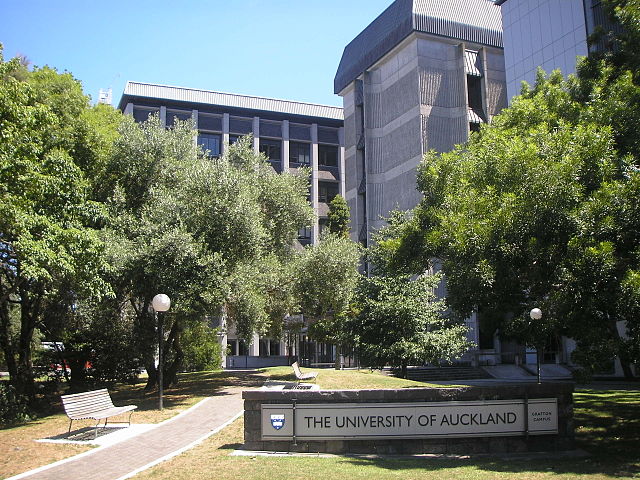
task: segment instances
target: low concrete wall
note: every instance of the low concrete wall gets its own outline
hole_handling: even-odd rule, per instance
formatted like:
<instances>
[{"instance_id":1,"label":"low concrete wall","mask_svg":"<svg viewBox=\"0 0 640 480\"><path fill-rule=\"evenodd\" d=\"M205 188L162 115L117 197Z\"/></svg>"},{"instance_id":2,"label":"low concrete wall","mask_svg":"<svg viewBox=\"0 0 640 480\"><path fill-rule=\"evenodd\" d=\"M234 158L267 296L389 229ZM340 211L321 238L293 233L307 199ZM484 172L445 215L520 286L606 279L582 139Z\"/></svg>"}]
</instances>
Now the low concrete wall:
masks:
<instances>
[{"instance_id":1,"label":"low concrete wall","mask_svg":"<svg viewBox=\"0 0 640 480\"><path fill-rule=\"evenodd\" d=\"M242 392L245 401L244 424L244 448L248 450L302 452L405 454L434 453L439 454L464 454L509 453L535 451L565 451L574 449L573 400L573 383L544 383L542 384L517 384L444 388L420 388L385 390L360 390L278 391L258 390ZM533 435L461 438L393 439L298 441L296 446L290 440L280 441L262 441L261 436L261 404L291 404L294 400L299 404L330 403L372 403L397 403L524 399L525 398L558 398L558 434L537 436Z\"/></svg>"},{"instance_id":2,"label":"low concrete wall","mask_svg":"<svg viewBox=\"0 0 640 480\"><path fill-rule=\"evenodd\" d=\"M286 356L248 356L226 356L226 368L259 368L275 366L286 366L290 365L290 359Z\"/></svg>"}]
</instances>

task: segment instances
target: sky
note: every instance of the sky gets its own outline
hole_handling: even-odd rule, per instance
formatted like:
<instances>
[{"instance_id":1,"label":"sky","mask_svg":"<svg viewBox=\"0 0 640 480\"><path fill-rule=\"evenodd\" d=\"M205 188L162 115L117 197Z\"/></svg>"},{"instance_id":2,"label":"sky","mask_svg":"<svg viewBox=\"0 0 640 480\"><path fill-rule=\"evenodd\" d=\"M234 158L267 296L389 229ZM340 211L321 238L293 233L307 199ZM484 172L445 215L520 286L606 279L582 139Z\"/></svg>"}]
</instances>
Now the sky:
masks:
<instances>
[{"instance_id":1,"label":"sky","mask_svg":"<svg viewBox=\"0 0 640 480\"><path fill-rule=\"evenodd\" d=\"M93 0L0 0L0 41L4 46L5 60L20 54L26 56L32 65L54 67L61 71L69 71L82 82L84 91L96 102L100 88L112 88L114 106L119 101L128 80L341 106L341 98L333 93L333 81L344 47L388 6L393 0L117 0L100 2Z\"/></svg>"}]
</instances>

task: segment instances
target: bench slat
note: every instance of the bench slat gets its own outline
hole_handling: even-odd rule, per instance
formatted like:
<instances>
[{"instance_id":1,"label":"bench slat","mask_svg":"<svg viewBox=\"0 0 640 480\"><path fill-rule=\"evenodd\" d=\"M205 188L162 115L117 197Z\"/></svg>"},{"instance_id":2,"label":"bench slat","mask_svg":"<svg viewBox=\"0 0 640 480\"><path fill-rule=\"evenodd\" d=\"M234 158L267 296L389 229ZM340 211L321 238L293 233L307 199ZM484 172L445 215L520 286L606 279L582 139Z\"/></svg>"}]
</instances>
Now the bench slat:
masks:
<instances>
[{"instance_id":1,"label":"bench slat","mask_svg":"<svg viewBox=\"0 0 640 480\"><path fill-rule=\"evenodd\" d=\"M99 420L131 411L138 407L134 405L129 405L121 407L115 407L106 388L98 390L61 396L66 415L72 420L87 419L94 419Z\"/></svg>"}]
</instances>

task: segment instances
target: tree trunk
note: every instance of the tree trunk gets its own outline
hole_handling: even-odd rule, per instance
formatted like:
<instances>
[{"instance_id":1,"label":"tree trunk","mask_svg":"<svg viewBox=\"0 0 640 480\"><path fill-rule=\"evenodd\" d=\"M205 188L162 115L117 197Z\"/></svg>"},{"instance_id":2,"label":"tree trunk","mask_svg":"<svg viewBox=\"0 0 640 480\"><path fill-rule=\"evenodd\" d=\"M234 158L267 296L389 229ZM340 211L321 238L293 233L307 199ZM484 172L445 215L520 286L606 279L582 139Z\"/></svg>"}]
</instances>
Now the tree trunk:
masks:
<instances>
[{"instance_id":1,"label":"tree trunk","mask_svg":"<svg viewBox=\"0 0 640 480\"><path fill-rule=\"evenodd\" d=\"M33 398L35 395L34 377L32 359L32 343L35 326L40 304L40 299L32 300L30 293L26 288L20 288L20 317L21 321L19 338L18 343L18 352L17 373L14 384L17 393Z\"/></svg>"},{"instance_id":2,"label":"tree trunk","mask_svg":"<svg viewBox=\"0 0 640 480\"><path fill-rule=\"evenodd\" d=\"M408 366L407 362L403 360L401 364L401 378L406 379L407 377L407 366Z\"/></svg>"},{"instance_id":3,"label":"tree trunk","mask_svg":"<svg viewBox=\"0 0 640 480\"><path fill-rule=\"evenodd\" d=\"M173 353L173 361L170 363L165 363L165 367L163 370L163 386L166 387L177 384L178 380L177 374L182 368L184 357L184 352L181 346L180 339L180 335L182 331L181 322L178 320L174 320L167 342L167 350L172 347Z\"/></svg>"},{"instance_id":4,"label":"tree trunk","mask_svg":"<svg viewBox=\"0 0 640 480\"><path fill-rule=\"evenodd\" d=\"M622 355L620 355L619 348L617 352L616 352L622 368L625 378L630 379L634 378L634 377L629 361ZM617 321L613 317L608 316L609 328L615 341L619 346L622 342L622 338L619 333L617 326Z\"/></svg>"},{"instance_id":5,"label":"tree trunk","mask_svg":"<svg viewBox=\"0 0 640 480\"><path fill-rule=\"evenodd\" d=\"M336 346L336 352L334 366L335 370L340 370L342 365L341 362L342 347L341 344L337 343Z\"/></svg>"},{"instance_id":6,"label":"tree trunk","mask_svg":"<svg viewBox=\"0 0 640 480\"><path fill-rule=\"evenodd\" d=\"M0 347L4 355L5 360L9 375L12 380L17 377L17 366L14 347L11 343L10 334L10 329L9 306L7 300L0 305Z\"/></svg>"},{"instance_id":7,"label":"tree trunk","mask_svg":"<svg viewBox=\"0 0 640 480\"><path fill-rule=\"evenodd\" d=\"M148 362L144 365L148 375L147 382L144 389L145 391L149 391L153 389L157 386L158 380L158 372L154 362Z\"/></svg>"}]
</instances>

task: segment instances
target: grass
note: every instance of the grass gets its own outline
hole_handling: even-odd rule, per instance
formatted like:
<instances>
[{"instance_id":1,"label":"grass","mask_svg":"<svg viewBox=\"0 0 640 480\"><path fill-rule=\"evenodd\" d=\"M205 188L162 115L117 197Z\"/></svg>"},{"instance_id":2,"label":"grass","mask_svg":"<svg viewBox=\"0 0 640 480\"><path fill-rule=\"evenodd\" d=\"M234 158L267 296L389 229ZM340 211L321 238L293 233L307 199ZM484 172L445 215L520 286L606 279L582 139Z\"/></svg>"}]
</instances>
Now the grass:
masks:
<instances>
[{"instance_id":1,"label":"grass","mask_svg":"<svg viewBox=\"0 0 640 480\"><path fill-rule=\"evenodd\" d=\"M242 418L201 445L171 460L139 474L135 479L200 480L215 477L222 480L261 480L326 478L375 479L436 479L440 480L459 479L588 479L593 480L635 478L640 477L640 394L638 390L612 390L580 389L575 396L575 420L578 447L585 450L591 455L587 458L555 458L532 457L528 459L502 459L495 457L464 459L341 457L320 458L316 457L230 457L231 452L242 445Z\"/></svg>"},{"instance_id":2,"label":"grass","mask_svg":"<svg viewBox=\"0 0 640 480\"><path fill-rule=\"evenodd\" d=\"M0 429L0 443L4 454L0 456L0 478L4 478L90 450L92 446L85 445L38 443L33 440L56 436L67 432L70 423L63 411L59 395L53 395L39 406L37 419L26 424L9 428ZM141 381L133 385L119 385L109 391L115 405L137 405L138 409L133 413L132 423L157 423L176 415L208 396L213 395L226 385L246 383L253 385L245 376L240 377L224 372L197 372L180 374L180 380L177 386L168 389L164 392L163 399L164 409L161 413L158 409L157 391L144 392L145 381ZM93 420L73 421L73 429L96 425ZM127 421L128 414L120 417L121 421ZM120 420L115 416L114 421Z\"/></svg>"},{"instance_id":3,"label":"grass","mask_svg":"<svg viewBox=\"0 0 640 480\"><path fill-rule=\"evenodd\" d=\"M491 458L464 459L317 457L266 458L262 457L234 457L229 454L242 445L242 418L196 447L135 477L142 479L207 479L211 478L253 480L325 478L380 479L500 479L504 478L527 479L619 479L640 477L640 392L637 388L609 390L585 387L575 393L575 420L577 445L591 454L589 458L560 459L556 458L541 458L524 460ZM136 404L140 406L133 418L135 423L157 422L174 415L229 384L253 386L262 379L294 380L290 367L272 367L255 374L237 374L230 372L203 372L183 374L178 386L165 392L165 412L158 412L156 394L144 395L143 384L119 386L112 393L115 405ZM13 475L78 453L89 448L70 445L40 444L32 440L66 432L68 424L59 404L54 404L50 411L35 421L23 426L0 430L0 441L5 455L0 456L0 477ZM324 389L358 388L363 389L424 387L425 384L386 376L374 371L338 371L320 369L317 382Z\"/></svg>"},{"instance_id":4,"label":"grass","mask_svg":"<svg viewBox=\"0 0 640 480\"><path fill-rule=\"evenodd\" d=\"M320 369L312 371L319 372L315 382L324 389L369 389L422 388L432 386L432 385L420 382L402 379L386 375L377 370L348 370ZM295 381L296 379L292 371L291 367L270 367L262 370L262 375L268 377L273 380ZM302 369L303 373L311 371L313 369Z\"/></svg>"}]
</instances>

